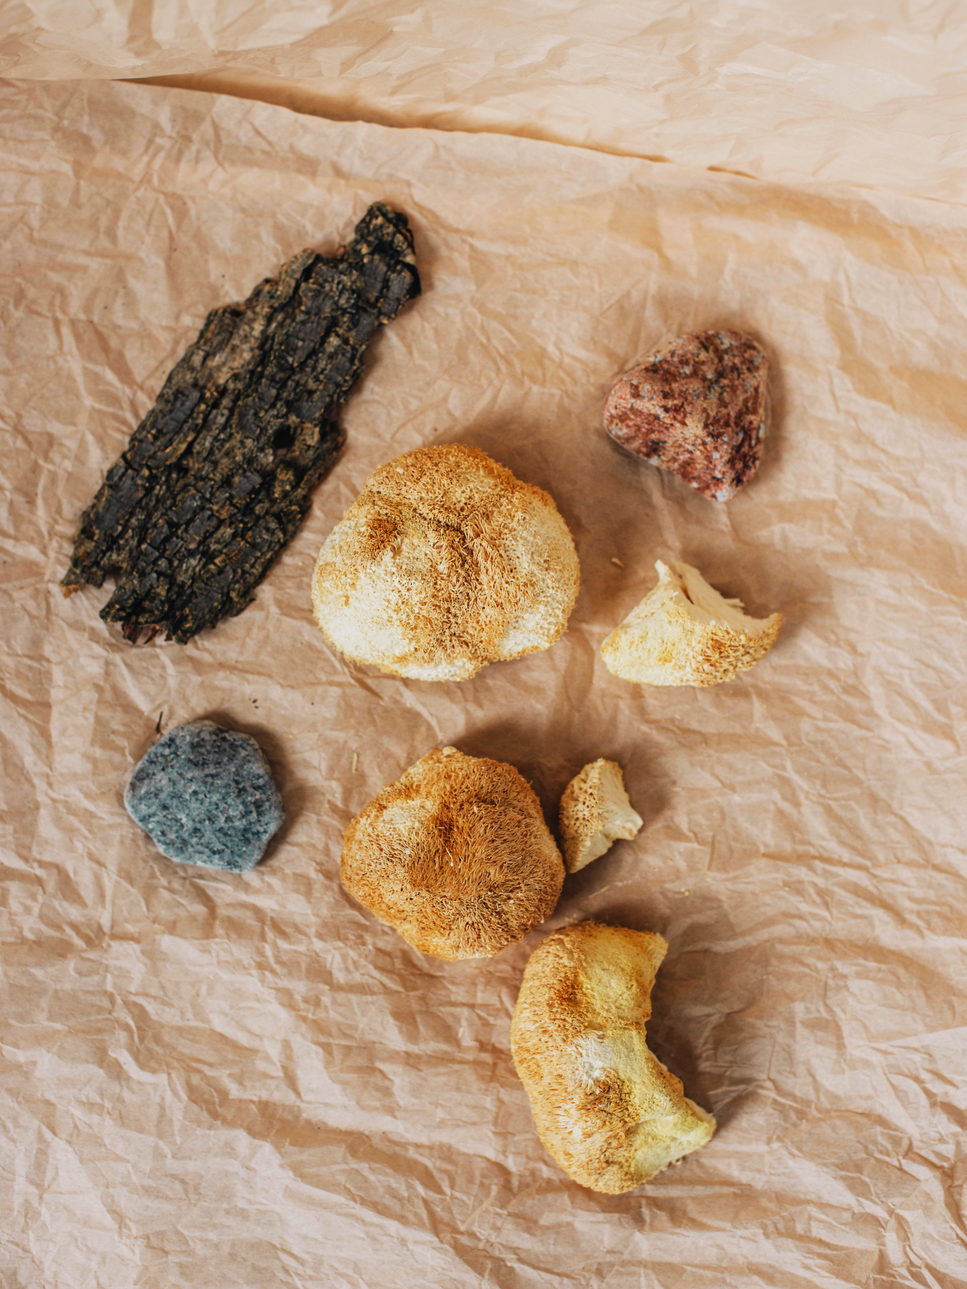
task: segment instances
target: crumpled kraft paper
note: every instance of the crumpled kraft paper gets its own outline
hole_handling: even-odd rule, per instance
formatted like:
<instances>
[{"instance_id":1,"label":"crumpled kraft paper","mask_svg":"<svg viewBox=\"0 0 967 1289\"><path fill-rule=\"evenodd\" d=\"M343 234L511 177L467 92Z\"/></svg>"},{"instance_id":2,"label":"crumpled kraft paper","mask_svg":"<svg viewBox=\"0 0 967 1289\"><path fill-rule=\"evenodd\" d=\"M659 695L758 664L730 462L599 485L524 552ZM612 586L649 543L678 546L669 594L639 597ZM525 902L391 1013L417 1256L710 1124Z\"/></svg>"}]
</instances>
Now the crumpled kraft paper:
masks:
<instances>
[{"instance_id":1,"label":"crumpled kraft paper","mask_svg":"<svg viewBox=\"0 0 967 1289\"><path fill-rule=\"evenodd\" d=\"M0 1279L7 1289L365 1286L653 1286L665 1289L888 1289L967 1284L963 1213L967 982L964 835L967 240L962 209L880 193L787 187L518 139L331 123L240 100L121 84L6 84L0 97L5 319L0 415L3 459L3 863ZM243 614L188 644L130 645L96 616L110 588L62 598L59 587L80 513L210 308L244 295L303 246L333 250L376 197L408 213L425 293L377 338L344 416L349 443L301 529ZM567 635L552 648L453 685L412 683L344 663L311 623L308 581L317 550L374 467L407 448L455 440L477 445L555 497L579 547L583 587ZM494 959L450 964L422 956L352 901L337 882L342 829L356 811L432 746L510 760L535 786L552 826L563 786L591 758L617 758L646 828L568 881L548 924ZM548 929L592 916L663 933L672 946L657 985L649 1041L720 1126L709 1146L629 1195L602 1197L574 1185L542 1150L510 1058L508 1024L524 962ZM610 447L600 422L611 380L662 341L687 329L721 326L751 331L772 357L772 424L758 478L724 507ZM124 782L160 730L202 716L254 733L275 767L288 820L262 865L243 877L168 862L123 811ZM776 648L748 674L715 689L641 689L610 676L597 653L604 636L654 584L653 560L678 556L755 613L786 615Z\"/></svg>"},{"instance_id":2,"label":"crumpled kraft paper","mask_svg":"<svg viewBox=\"0 0 967 1289\"><path fill-rule=\"evenodd\" d=\"M931 198L967 203L967 11L955 5L888 0L837 7L792 0L689 0L644 4L606 0L518 0L514 5L447 0L417 7L399 0L285 0L209 0L203 6L176 0L153 4L111 0L10 0L0 35L0 75L57 79L73 77L181 77L183 84L268 100L327 116L397 125L508 133L698 166L712 166L785 182L819 180L888 187Z\"/></svg>"}]
</instances>

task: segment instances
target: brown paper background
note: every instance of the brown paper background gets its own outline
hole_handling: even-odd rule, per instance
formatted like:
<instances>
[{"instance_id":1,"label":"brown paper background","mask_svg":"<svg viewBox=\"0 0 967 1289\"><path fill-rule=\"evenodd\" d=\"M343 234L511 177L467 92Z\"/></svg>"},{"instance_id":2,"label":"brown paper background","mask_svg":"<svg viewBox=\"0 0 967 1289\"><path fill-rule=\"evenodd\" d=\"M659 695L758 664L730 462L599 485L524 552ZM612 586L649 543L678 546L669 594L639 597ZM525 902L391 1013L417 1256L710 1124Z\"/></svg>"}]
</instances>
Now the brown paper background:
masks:
<instances>
[{"instance_id":1,"label":"brown paper background","mask_svg":"<svg viewBox=\"0 0 967 1289\"><path fill-rule=\"evenodd\" d=\"M5 336L1 394L3 495L3 1020L0 1095L3 1289L364 1286L816 1289L967 1285L963 1211L965 1088L964 673L967 241L962 209L881 192L784 186L522 139L326 122L265 105L145 86L7 83L0 95ZM409 214L426 293L373 343L364 378L344 411L349 444L300 531L244 613L192 642L131 647L96 616L109 590L59 595L78 516L210 307L238 297L305 245L333 249L376 197ZM317 549L374 467L402 450L451 439L476 444L555 497L579 546L583 588L567 635L553 648L455 685L422 685L347 665L329 651L311 621L307 583ZM346 897L336 878L342 827L386 782L437 743L512 761L535 786L551 823L565 782L592 757L618 758L646 829L568 881L551 922L493 960L451 964L421 956ZM599 1196L574 1185L542 1151L509 1056L508 1023L525 959L548 928L592 916L664 933L671 947L656 990L649 1041L721 1125L711 1145L628 1196ZM737 325L760 337L773 359L771 432L758 478L725 507L610 448L599 424L609 382L645 351L686 328ZM209 715L256 734L276 770L289 817L265 861L247 877L195 870L164 860L123 811L123 785L156 729ZM655 558L683 557L759 615L781 608L786 621L774 651L736 682L707 690L643 690L610 677L596 652L607 631L653 586Z\"/></svg>"},{"instance_id":2,"label":"brown paper background","mask_svg":"<svg viewBox=\"0 0 967 1289\"><path fill-rule=\"evenodd\" d=\"M941 0L849 0L834 7L802 0L514 0L442 0L418 6L402 0L6 0L0 37L0 75L60 79L71 77L176 77L187 85L268 100L329 117L453 130L508 133L790 182L818 180L894 188L916 195L967 204L967 23L962 5Z\"/></svg>"}]
</instances>

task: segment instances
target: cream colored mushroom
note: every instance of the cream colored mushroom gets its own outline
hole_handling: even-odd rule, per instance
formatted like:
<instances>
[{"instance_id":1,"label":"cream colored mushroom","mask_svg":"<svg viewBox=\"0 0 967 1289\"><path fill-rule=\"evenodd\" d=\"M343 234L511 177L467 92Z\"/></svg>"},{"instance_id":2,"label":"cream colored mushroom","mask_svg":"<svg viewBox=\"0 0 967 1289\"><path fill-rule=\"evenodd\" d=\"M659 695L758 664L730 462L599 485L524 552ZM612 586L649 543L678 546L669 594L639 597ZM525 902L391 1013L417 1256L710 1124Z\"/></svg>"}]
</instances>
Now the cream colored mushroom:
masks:
<instances>
[{"instance_id":1,"label":"cream colored mushroom","mask_svg":"<svg viewBox=\"0 0 967 1289\"><path fill-rule=\"evenodd\" d=\"M773 646L781 625L781 614L775 613L762 620L745 615L740 599L726 599L709 585L695 568L679 561L673 570L658 560L659 584L606 639L600 652L608 669L619 677L642 684L708 686L727 681L754 664Z\"/></svg>"},{"instance_id":2,"label":"cream colored mushroom","mask_svg":"<svg viewBox=\"0 0 967 1289\"><path fill-rule=\"evenodd\" d=\"M312 595L316 621L330 643L353 661L372 664L390 673L421 680L464 680L486 665L550 647L564 631L578 591L579 566L572 538L550 495L523 482L480 450L454 443L415 450L394 458L372 474L359 497L322 546L314 573Z\"/></svg>"},{"instance_id":3,"label":"cream colored mushroom","mask_svg":"<svg viewBox=\"0 0 967 1289\"><path fill-rule=\"evenodd\" d=\"M511 1026L512 1059L527 1091L540 1140L555 1160L576 1182L598 1192L617 1194L636 1187L709 1141L716 1128L714 1117L684 1096L682 1083L655 1058L646 1045L646 1024L651 1014L651 988L668 947L662 936L588 922L552 932L532 955L526 967Z\"/></svg>"},{"instance_id":4,"label":"cream colored mushroom","mask_svg":"<svg viewBox=\"0 0 967 1289\"><path fill-rule=\"evenodd\" d=\"M489 956L521 938L548 917L556 905L564 879L564 867L534 792L514 767L491 759L466 756L451 746L431 751L373 799L347 827L340 869L341 881L355 898L421 952L448 960Z\"/></svg>"},{"instance_id":5,"label":"cream colored mushroom","mask_svg":"<svg viewBox=\"0 0 967 1289\"><path fill-rule=\"evenodd\" d=\"M643 820L633 809L624 786L621 768L616 762L599 759L584 767L566 787L560 803L559 825L563 846L565 866L569 872L576 872L607 851L615 839L634 839L643 824Z\"/></svg>"}]
</instances>

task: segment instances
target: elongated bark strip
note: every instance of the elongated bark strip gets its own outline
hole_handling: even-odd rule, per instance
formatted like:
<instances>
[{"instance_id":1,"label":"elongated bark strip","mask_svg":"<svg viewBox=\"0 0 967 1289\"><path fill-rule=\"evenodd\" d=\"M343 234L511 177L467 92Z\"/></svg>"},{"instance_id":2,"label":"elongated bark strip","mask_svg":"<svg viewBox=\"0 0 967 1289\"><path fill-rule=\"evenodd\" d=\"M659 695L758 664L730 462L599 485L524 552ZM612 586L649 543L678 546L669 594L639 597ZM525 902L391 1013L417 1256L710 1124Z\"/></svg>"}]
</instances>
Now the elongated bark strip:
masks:
<instances>
[{"instance_id":1,"label":"elongated bark strip","mask_svg":"<svg viewBox=\"0 0 967 1289\"><path fill-rule=\"evenodd\" d=\"M110 573L119 576L116 589L99 616L123 623L123 635L134 643L146 629L150 638L162 629L179 643L245 608L276 555L295 533L308 508L314 486L330 471L344 440L337 413L359 375L366 346L377 327L393 320L407 301L421 293L406 216L376 202L357 225L353 241L330 259L308 249L285 263L277 278L264 280L246 301L211 311L197 339L171 371L154 407L140 424L81 519L70 567L62 582L66 595L83 585L100 586Z\"/></svg>"}]
</instances>

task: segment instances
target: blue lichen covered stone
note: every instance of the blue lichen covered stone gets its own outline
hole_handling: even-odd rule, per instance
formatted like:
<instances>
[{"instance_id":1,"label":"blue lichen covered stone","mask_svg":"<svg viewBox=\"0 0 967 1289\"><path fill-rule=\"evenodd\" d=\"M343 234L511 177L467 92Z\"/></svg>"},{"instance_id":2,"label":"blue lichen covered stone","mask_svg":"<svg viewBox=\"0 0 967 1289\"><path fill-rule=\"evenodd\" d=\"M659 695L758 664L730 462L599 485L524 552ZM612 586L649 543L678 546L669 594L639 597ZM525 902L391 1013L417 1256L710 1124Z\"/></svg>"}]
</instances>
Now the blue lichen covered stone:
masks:
<instances>
[{"instance_id":1,"label":"blue lichen covered stone","mask_svg":"<svg viewBox=\"0 0 967 1289\"><path fill-rule=\"evenodd\" d=\"M201 719L172 729L147 752L132 775L125 792L125 804L133 819L150 835L163 854L176 861L239 872L253 869L284 820L284 808L267 762L254 738Z\"/></svg>"}]
</instances>

